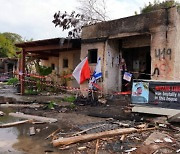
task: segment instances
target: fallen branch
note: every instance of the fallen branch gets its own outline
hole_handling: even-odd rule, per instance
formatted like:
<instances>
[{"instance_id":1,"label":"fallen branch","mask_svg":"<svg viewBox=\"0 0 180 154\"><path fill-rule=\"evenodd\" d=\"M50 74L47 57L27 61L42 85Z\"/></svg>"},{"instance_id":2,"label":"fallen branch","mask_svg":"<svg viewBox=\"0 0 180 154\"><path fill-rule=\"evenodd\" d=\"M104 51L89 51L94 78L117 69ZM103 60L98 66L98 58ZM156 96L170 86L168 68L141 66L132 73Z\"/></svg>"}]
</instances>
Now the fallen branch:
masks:
<instances>
[{"instance_id":1,"label":"fallen branch","mask_svg":"<svg viewBox=\"0 0 180 154\"><path fill-rule=\"evenodd\" d=\"M156 127L152 127L154 128L141 129L139 130L135 128L127 128L119 129L108 131L96 133L83 135L79 136L70 137L66 138L60 138L52 141L53 145L53 146L57 147L55 146L64 145L69 145L75 143L93 140L101 138L110 137L118 135L128 134L138 132L148 131L156 129Z\"/></svg>"},{"instance_id":2,"label":"fallen branch","mask_svg":"<svg viewBox=\"0 0 180 154\"><path fill-rule=\"evenodd\" d=\"M25 107L34 108L38 108L42 106L43 105L35 104L0 104L1 107L20 107L24 108Z\"/></svg>"},{"instance_id":3,"label":"fallen branch","mask_svg":"<svg viewBox=\"0 0 180 154\"><path fill-rule=\"evenodd\" d=\"M56 130L46 137L45 139L47 139L54 136L55 134L61 130L60 128Z\"/></svg>"},{"instance_id":4,"label":"fallen branch","mask_svg":"<svg viewBox=\"0 0 180 154\"><path fill-rule=\"evenodd\" d=\"M50 123L57 122L57 119L44 117L40 116L30 115L19 112L20 113L9 113L10 116L16 117L24 119L31 119L43 122L49 122Z\"/></svg>"},{"instance_id":5,"label":"fallen branch","mask_svg":"<svg viewBox=\"0 0 180 154\"><path fill-rule=\"evenodd\" d=\"M22 124L29 123L33 121L31 120L25 120L23 121L19 121L5 124L0 125L0 128L4 128L16 126Z\"/></svg>"},{"instance_id":6,"label":"fallen branch","mask_svg":"<svg viewBox=\"0 0 180 154\"><path fill-rule=\"evenodd\" d=\"M90 130L98 128L106 125L107 124L104 124L100 125L92 127L89 128L76 133L72 134L72 136L76 136L80 134L84 133Z\"/></svg>"},{"instance_id":7,"label":"fallen branch","mask_svg":"<svg viewBox=\"0 0 180 154\"><path fill-rule=\"evenodd\" d=\"M98 154L99 143L99 139L97 139L96 145L95 154Z\"/></svg>"}]
</instances>

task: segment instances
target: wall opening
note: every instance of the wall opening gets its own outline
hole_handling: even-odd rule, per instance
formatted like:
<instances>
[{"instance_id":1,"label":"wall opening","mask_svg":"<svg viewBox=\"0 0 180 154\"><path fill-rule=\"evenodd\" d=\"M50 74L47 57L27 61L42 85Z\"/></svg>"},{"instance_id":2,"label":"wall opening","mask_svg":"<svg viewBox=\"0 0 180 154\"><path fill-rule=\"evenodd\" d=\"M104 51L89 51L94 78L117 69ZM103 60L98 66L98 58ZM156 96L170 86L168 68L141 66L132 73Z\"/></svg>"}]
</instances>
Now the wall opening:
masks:
<instances>
[{"instance_id":1,"label":"wall opening","mask_svg":"<svg viewBox=\"0 0 180 154\"><path fill-rule=\"evenodd\" d=\"M151 79L151 61L150 50L150 46L146 46L146 47L126 48L122 48L122 57L125 61L126 62L127 72L130 72L132 75L132 79ZM132 85L131 82L129 83L123 79L122 80L122 91L130 90ZM123 73L122 74L123 76Z\"/></svg>"},{"instance_id":2,"label":"wall opening","mask_svg":"<svg viewBox=\"0 0 180 154\"><path fill-rule=\"evenodd\" d=\"M55 70L55 64L52 63L51 66L52 70Z\"/></svg>"},{"instance_id":3,"label":"wall opening","mask_svg":"<svg viewBox=\"0 0 180 154\"><path fill-rule=\"evenodd\" d=\"M63 59L63 68L68 68L68 59Z\"/></svg>"},{"instance_id":4,"label":"wall opening","mask_svg":"<svg viewBox=\"0 0 180 154\"><path fill-rule=\"evenodd\" d=\"M92 49L88 50L88 62L91 63L97 63L97 54L98 50L96 49Z\"/></svg>"}]
</instances>

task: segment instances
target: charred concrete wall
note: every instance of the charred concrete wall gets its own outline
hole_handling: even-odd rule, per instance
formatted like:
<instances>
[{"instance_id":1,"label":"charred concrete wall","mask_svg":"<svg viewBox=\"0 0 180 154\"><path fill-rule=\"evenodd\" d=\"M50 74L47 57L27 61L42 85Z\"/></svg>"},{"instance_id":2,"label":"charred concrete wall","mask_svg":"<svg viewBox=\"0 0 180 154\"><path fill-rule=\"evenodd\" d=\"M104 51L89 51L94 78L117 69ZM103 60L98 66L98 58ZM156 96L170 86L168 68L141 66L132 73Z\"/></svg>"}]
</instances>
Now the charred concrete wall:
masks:
<instances>
[{"instance_id":1,"label":"charred concrete wall","mask_svg":"<svg viewBox=\"0 0 180 154\"><path fill-rule=\"evenodd\" d=\"M46 66L51 67L51 64L53 64L55 65L55 69L53 71L51 75L50 75L53 80L54 81L60 84L62 83L62 79L58 76L63 76L63 74L65 75L64 71L65 72L67 73L65 74L71 74L74 69L78 64L80 61L80 50L70 51L61 52L59 53L59 57L49 57L49 59L47 60L42 60L42 65ZM79 87L78 82L77 84L76 80L71 80L67 82L67 86L72 87ZM63 65L63 61L66 60L68 61L68 67L64 67Z\"/></svg>"},{"instance_id":2,"label":"charred concrete wall","mask_svg":"<svg viewBox=\"0 0 180 154\"><path fill-rule=\"evenodd\" d=\"M151 73L154 74L151 79L160 80L178 80L176 71L177 72L179 72L179 62L177 61L177 57L179 57L179 38L180 34L179 23L179 16L177 8L173 8L165 10L166 14L167 15L163 18L166 18L166 24L151 30L152 41L151 42L151 55L152 59L151 66Z\"/></svg>"},{"instance_id":3,"label":"charred concrete wall","mask_svg":"<svg viewBox=\"0 0 180 154\"><path fill-rule=\"evenodd\" d=\"M176 20L176 42L175 40L176 48L175 52L174 67L174 80L179 80L180 82L180 11L178 10L175 20Z\"/></svg>"},{"instance_id":4,"label":"charred concrete wall","mask_svg":"<svg viewBox=\"0 0 180 154\"><path fill-rule=\"evenodd\" d=\"M104 60L105 66L104 78L104 92L107 93L113 93L121 90L121 72L119 68L119 51L120 53L119 46L119 40L114 40L108 40L106 46L105 58Z\"/></svg>"},{"instance_id":5,"label":"charred concrete wall","mask_svg":"<svg viewBox=\"0 0 180 154\"><path fill-rule=\"evenodd\" d=\"M164 10L155 11L147 14L143 14L120 19L116 20L109 21L96 24L91 26L85 27L83 29L82 35L82 39L102 38L103 37L113 37L115 38L120 37L127 36L131 33L133 35L148 33L150 33L151 29L157 28L158 27L164 25L166 26L166 22L167 20L166 18L167 14L165 10L163 9Z\"/></svg>"},{"instance_id":6,"label":"charred concrete wall","mask_svg":"<svg viewBox=\"0 0 180 154\"><path fill-rule=\"evenodd\" d=\"M60 76L62 76L64 71L67 73L65 74L71 74L74 69L78 64L80 61L80 50L74 50L76 51L72 51L60 52L59 55L59 72ZM75 79L73 77L73 79L67 82L67 86L70 87L79 87L79 85ZM63 65L63 61L66 60L68 61L68 67L64 67Z\"/></svg>"},{"instance_id":7,"label":"charred concrete wall","mask_svg":"<svg viewBox=\"0 0 180 154\"><path fill-rule=\"evenodd\" d=\"M102 68L103 76L105 75L105 70L104 72L105 68L104 59L105 42L95 42L89 43L83 42L81 48L81 60L82 60L88 55L88 51L92 49L97 49L97 57L100 57L101 59L101 64ZM90 68L91 72L92 73L93 73L96 65L95 63L89 63ZM84 83L80 85L81 89L86 89L88 88L88 82L84 82ZM86 95L88 94L89 93L83 90L82 91L82 92L85 96ZM99 84L101 84L101 85L105 82Z\"/></svg>"},{"instance_id":8,"label":"charred concrete wall","mask_svg":"<svg viewBox=\"0 0 180 154\"><path fill-rule=\"evenodd\" d=\"M59 80L57 75L55 74L58 74L59 70L59 58L57 57L49 57L48 60L42 60L41 63L43 66L51 67L53 63L54 65L54 70L52 70L52 74L50 75L52 80L56 82L60 81ZM49 78L48 80L50 80Z\"/></svg>"}]
</instances>

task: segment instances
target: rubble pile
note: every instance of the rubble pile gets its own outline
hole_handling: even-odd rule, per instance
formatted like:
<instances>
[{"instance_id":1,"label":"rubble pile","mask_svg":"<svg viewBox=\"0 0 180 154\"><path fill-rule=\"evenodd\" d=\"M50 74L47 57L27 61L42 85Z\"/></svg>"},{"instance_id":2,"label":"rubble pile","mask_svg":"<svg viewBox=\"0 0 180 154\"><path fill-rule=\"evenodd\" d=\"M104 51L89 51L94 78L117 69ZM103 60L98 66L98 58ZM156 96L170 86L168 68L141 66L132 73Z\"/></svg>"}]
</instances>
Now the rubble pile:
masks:
<instances>
[{"instance_id":1,"label":"rubble pile","mask_svg":"<svg viewBox=\"0 0 180 154\"><path fill-rule=\"evenodd\" d=\"M104 121L96 123L91 123L79 126L80 131L76 133L69 132L64 135L57 132L52 134L52 142L55 147L59 146L61 150L67 150L73 148L77 148L77 150L87 152L98 151L104 151L102 150L108 151L111 153L121 153L144 154L160 154L179 153L180 149L179 131L178 127L174 126L166 121L164 123L160 123L164 120L164 117L160 118L152 118L150 122L142 122L122 121L111 119Z\"/></svg>"}]
</instances>

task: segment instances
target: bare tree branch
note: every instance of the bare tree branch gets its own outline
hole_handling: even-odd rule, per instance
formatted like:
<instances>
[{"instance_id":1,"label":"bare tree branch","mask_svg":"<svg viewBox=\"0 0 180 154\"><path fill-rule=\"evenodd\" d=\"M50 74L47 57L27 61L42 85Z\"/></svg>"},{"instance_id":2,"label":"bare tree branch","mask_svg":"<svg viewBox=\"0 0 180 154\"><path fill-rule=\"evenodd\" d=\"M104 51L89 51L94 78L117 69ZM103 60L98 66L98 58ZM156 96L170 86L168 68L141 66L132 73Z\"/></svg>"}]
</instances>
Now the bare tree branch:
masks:
<instances>
[{"instance_id":1,"label":"bare tree branch","mask_svg":"<svg viewBox=\"0 0 180 154\"><path fill-rule=\"evenodd\" d=\"M55 25L55 27L59 26L63 31L66 30L71 29L69 32L68 37L75 38L79 38L81 34L82 28L84 26L94 24L98 22L106 21L107 16L106 15L106 5L105 0L78 0L81 6L77 8L82 13L77 13L74 11L73 11L69 14L65 11L66 12L62 13L59 11L54 14L54 20L52 21Z\"/></svg>"}]
</instances>

